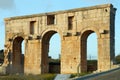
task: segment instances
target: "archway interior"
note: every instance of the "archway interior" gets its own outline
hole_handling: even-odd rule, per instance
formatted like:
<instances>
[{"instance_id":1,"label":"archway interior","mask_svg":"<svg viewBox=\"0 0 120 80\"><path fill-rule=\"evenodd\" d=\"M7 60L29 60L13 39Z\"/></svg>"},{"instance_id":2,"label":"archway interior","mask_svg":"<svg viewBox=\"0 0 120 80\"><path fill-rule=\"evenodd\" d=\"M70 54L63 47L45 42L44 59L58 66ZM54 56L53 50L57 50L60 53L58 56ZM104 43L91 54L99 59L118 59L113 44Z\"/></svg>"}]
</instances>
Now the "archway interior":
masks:
<instances>
[{"instance_id":1,"label":"archway interior","mask_svg":"<svg viewBox=\"0 0 120 80\"><path fill-rule=\"evenodd\" d=\"M81 68L82 72L91 72L97 70L97 59L96 57L94 61L93 57L96 56L94 54L98 53L97 52L97 49L96 52L94 47L98 47L97 46L97 42L94 42L93 40L89 42L89 38L92 34L95 35L95 32L91 30L89 30L87 31L82 34L81 41ZM93 47L94 44L96 46ZM97 37L95 36L94 36L95 38ZM92 54L90 53L93 52ZM96 39L95 41L97 41ZM94 53L95 51L96 53ZM89 51L91 52L88 52ZM93 56L92 55L93 53Z\"/></svg>"},{"instance_id":2,"label":"archway interior","mask_svg":"<svg viewBox=\"0 0 120 80\"><path fill-rule=\"evenodd\" d=\"M13 69L14 69L13 73L23 73L24 71L24 55L22 53L22 43L24 39L22 37L18 37L14 39L13 44L13 48L12 61Z\"/></svg>"},{"instance_id":3,"label":"archway interior","mask_svg":"<svg viewBox=\"0 0 120 80\"><path fill-rule=\"evenodd\" d=\"M92 72L97 70L97 65L98 57L98 53L97 55L98 52L97 47L98 49L97 44L97 37L96 33L92 33L88 36L87 41L87 70L88 72Z\"/></svg>"},{"instance_id":4,"label":"archway interior","mask_svg":"<svg viewBox=\"0 0 120 80\"><path fill-rule=\"evenodd\" d=\"M55 31L50 31L48 32L43 36L42 41L42 62L41 60L42 64L41 62L42 66L42 70L44 70L41 72L46 73L60 73L60 62L58 63L56 63L57 57L54 56L58 56L60 53L60 51L56 53L53 52L55 51L59 51L55 49L58 49L55 47L58 47L58 43L60 44L61 43L59 41L61 40L56 41L55 40L56 39L52 39L54 38L54 35L59 36L59 34ZM53 40L52 43L50 45L51 40ZM60 46L59 44L59 48ZM54 53L51 53L52 52ZM55 69L52 69L53 68Z\"/></svg>"},{"instance_id":5,"label":"archway interior","mask_svg":"<svg viewBox=\"0 0 120 80\"><path fill-rule=\"evenodd\" d=\"M51 57L53 59L60 59L60 55L61 51L60 53L61 49L60 36L58 33L57 33L53 34L54 35L50 38L49 45L49 57ZM54 50L53 51L53 49L54 49Z\"/></svg>"},{"instance_id":6,"label":"archway interior","mask_svg":"<svg viewBox=\"0 0 120 80\"><path fill-rule=\"evenodd\" d=\"M25 52L25 41L23 39L22 44L21 48L22 46L22 53L24 56Z\"/></svg>"}]
</instances>

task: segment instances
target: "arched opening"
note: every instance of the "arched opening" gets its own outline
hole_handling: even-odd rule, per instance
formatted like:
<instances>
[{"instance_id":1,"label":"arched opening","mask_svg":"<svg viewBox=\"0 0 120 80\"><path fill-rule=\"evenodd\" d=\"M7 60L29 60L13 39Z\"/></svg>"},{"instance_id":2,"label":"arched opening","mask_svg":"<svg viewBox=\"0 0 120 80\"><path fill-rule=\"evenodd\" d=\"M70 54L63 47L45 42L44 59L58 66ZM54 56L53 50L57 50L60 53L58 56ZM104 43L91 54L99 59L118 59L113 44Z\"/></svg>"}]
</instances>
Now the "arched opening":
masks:
<instances>
[{"instance_id":1,"label":"arched opening","mask_svg":"<svg viewBox=\"0 0 120 80\"><path fill-rule=\"evenodd\" d=\"M57 33L53 34L54 35L50 38L49 45L49 56L53 59L57 59L55 60L60 59L60 55L61 51L60 53L61 49L60 47L61 47L60 39L60 35ZM53 49L54 49L54 50L53 51Z\"/></svg>"},{"instance_id":2,"label":"arched opening","mask_svg":"<svg viewBox=\"0 0 120 80\"><path fill-rule=\"evenodd\" d=\"M18 37L14 39L13 44L13 48L12 61L12 69L13 67L12 72L15 73L23 73L24 71L24 55L21 53L23 52L22 47L25 47L21 45L23 44L22 43L24 39L22 37Z\"/></svg>"},{"instance_id":3,"label":"arched opening","mask_svg":"<svg viewBox=\"0 0 120 80\"><path fill-rule=\"evenodd\" d=\"M92 71L95 71L97 69L97 64L93 64L93 63L96 63L96 61L94 61L94 59L93 60L92 59L94 57L95 58L95 56L97 56L97 55L95 55L97 53L98 55L97 50L95 51L96 53L94 53L94 51L95 49L91 49L91 48L94 48L93 45L98 45L96 44L97 40L93 41L93 38L92 41L89 42L88 44L88 41L89 41L89 37L91 37L93 35L93 36L95 35L95 32L91 30L89 30L84 32L81 37L81 70L82 72L92 72ZM92 54L93 54L93 57L92 57ZM96 42L95 41L96 41ZM90 45L89 45L90 44ZM96 46L95 46L96 47ZM89 52L90 51L90 52ZM97 58L96 59L97 59ZM94 66L95 65L95 66Z\"/></svg>"},{"instance_id":4,"label":"arched opening","mask_svg":"<svg viewBox=\"0 0 120 80\"><path fill-rule=\"evenodd\" d=\"M48 32L43 36L42 41L42 59L41 63L42 67L42 73L60 73L60 57L59 56L61 52L60 47L61 46L60 43L60 35L55 31L50 31Z\"/></svg>"},{"instance_id":5,"label":"arched opening","mask_svg":"<svg viewBox=\"0 0 120 80\"><path fill-rule=\"evenodd\" d=\"M24 62L25 50L25 41L23 40L21 44L21 53L22 51L21 56L22 54L21 63L23 68L24 69ZM23 72L25 71L23 69Z\"/></svg>"},{"instance_id":6,"label":"arched opening","mask_svg":"<svg viewBox=\"0 0 120 80\"><path fill-rule=\"evenodd\" d=\"M97 65L98 57L97 52L98 54L97 45L97 37L96 33L92 33L88 36L87 41L87 72L92 72L97 70Z\"/></svg>"},{"instance_id":7,"label":"arched opening","mask_svg":"<svg viewBox=\"0 0 120 80\"><path fill-rule=\"evenodd\" d=\"M25 41L23 39L22 44L21 48L22 46L22 54L25 54Z\"/></svg>"}]
</instances>

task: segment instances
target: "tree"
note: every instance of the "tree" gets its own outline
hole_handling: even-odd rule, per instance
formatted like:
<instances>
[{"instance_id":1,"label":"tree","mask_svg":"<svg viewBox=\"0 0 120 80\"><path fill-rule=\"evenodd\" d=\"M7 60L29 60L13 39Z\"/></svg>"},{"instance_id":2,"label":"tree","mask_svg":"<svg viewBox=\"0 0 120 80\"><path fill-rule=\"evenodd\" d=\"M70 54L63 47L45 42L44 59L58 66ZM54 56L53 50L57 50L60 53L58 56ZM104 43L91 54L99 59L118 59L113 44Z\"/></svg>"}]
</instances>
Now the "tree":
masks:
<instances>
[{"instance_id":1,"label":"tree","mask_svg":"<svg viewBox=\"0 0 120 80\"><path fill-rule=\"evenodd\" d=\"M4 51L2 50L0 50L0 59L4 59Z\"/></svg>"},{"instance_id":2,"label":"tree","mask_svg":"<svg viewBox=\"0 0 120 80\"><path fill-rule=\"evenodd\" d=\"M4 50L2 50L4 49L0 50L0 63L3 63L4 59Z\"/></svg>"},{"instance_id":3,"label":"tree","mask_svg":"<svg viewBox=\"0 0 120 80\"><path fill-rule=\"evenodd\" d=\"M120 54L115 57L116 63L116 64L120 64Z\"/></svg>"},{"instance_id":4,"label":"tree","mask_svg":"<svg viewBox=\"0 0 120 80\"><path fill-rule=\"evenodd\" d=\"M4 49L0 50L0 53L3 53L4 50L2 50Z\"/></svg>"}]
</instances>

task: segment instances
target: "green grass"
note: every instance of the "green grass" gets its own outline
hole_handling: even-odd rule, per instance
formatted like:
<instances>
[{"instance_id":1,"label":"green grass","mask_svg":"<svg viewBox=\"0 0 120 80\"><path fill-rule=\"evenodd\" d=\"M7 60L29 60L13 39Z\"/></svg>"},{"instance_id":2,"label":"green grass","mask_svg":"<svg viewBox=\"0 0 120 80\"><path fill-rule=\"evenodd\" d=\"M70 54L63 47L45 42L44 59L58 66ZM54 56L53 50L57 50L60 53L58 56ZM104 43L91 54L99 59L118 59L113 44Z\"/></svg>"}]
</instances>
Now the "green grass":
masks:
<instances>
[{"instance_id":1,"label":"green grass","mask_svg":"<svg viewBox=\"0 0 120 80\"><path fill-rule=\"evenodd\" d=\"M39 75L4 75L0 76L0 80L53 80L54 79L56 75L54 74L43 74Z\"/></svg>"}]
</instances>

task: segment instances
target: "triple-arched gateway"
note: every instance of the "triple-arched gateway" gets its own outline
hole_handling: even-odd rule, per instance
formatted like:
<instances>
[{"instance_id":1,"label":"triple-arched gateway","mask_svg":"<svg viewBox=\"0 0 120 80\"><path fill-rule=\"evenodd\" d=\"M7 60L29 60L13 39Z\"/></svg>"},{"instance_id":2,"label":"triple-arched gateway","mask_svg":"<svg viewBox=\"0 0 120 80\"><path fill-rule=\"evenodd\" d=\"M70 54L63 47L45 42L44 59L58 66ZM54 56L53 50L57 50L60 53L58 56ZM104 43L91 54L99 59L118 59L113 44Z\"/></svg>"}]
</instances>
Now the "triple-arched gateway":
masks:
<instances>
[{"instance_id":1,"label":"triple-arched gateway","mask_svg":"<svg viewBox=\"0 0 120 80\"><path fill-rule=\"evenodd\" d=\"M103 71L108 70L112 68L114 63L114 56L115 56L114 52L115 48L114 47L115 27L114 23L115 19L115 13L116 9L110 4L105 4L107 5L102 5L90 7L74 9L70 10L54 12L40 14L23 16L6 18L5 21L5 27L6 25L5 33L6 31L5 38L5 58L3 66L6 66L6 69L7 73L18 73L33 74L37 74L48 73L49 71L49 62L48 58L49 46L49 41L52 35L56 33L60 34L61 42L61 61L60 72L63 73L69 73L86 72L87 70L87 64L86 53L87 53L86 49L87 45L86 46L87 41L87 37L92 33L96 33L97 37L98 45L98 71ZM21 50L21 45L23 41L24 40L25 49L24 54L25 55L21 55L22 51Z\"/></svg>"}]
</instances>

